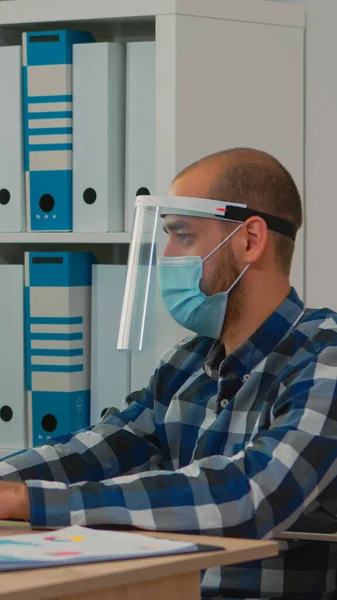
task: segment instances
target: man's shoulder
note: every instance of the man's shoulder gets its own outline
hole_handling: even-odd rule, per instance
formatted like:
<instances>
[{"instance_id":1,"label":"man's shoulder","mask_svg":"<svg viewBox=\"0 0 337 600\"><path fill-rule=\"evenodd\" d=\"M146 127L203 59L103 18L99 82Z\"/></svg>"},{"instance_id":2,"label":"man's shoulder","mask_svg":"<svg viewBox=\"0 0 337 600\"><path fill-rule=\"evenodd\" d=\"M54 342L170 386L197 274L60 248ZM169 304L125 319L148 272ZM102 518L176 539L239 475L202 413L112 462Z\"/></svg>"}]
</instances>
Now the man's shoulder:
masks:
<instances>
[{"instance_id":1,"label":"man's shoulder","mask_svg":"<svg viewBox=\"0 0 337 600\"><path fill-rule=\"evenodd\" d=\"M305 312L304 317L299 324L297 329L307 337L312 343L316 350L320 351L329 346L337 346L337 312L329 308L323 308L319 309L306 309Z\"/></svg>"},{"instance_id":2,"label":"man's shoulder","mask_svg":"<svg viewBox=\"0 0 337 600\"><path fill-rule=\"evenodd\" d=\"M304 391L312 387L318 380L327 379L335 381L337 377L337 313L328 308L320 309L305 309L304 313L298 324L282 341L280 345L273 354L273 358L277 360L276 371L279 365L278 375L284 387L300 383L302 387L297 389ZM326 393L323 388L322 394Z\"/></svg>"}]
</instances>

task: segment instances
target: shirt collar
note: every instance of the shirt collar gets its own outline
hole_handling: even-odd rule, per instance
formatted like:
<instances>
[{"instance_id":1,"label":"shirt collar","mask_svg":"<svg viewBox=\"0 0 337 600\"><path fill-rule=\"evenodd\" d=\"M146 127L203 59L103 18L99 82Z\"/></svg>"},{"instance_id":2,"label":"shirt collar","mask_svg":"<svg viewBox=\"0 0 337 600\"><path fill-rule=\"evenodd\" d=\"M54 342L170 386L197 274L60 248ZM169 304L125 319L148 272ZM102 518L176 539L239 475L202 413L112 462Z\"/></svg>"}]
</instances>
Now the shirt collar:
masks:
<instances>
[{"instance_id":1,"label":"shirt collar","mask_svg":"<svg viewBox=\"0 0 337 600\"><path fill-rule=\"evenodd\" d=\"M226 358L224 347L220 341L216 341L213 345L205 361L205 371L210 377L218 379L219 375L223 375L227 368L235 372L238 377L244 381L249 377L250 373L263 359L269 355L272 351L289 332L300 319L303 313L303 303L298 296L295 290L291 288L290 293L284 301L277 309L254 333L254 334L230 355Z\"/></svg>"}]
</instances>

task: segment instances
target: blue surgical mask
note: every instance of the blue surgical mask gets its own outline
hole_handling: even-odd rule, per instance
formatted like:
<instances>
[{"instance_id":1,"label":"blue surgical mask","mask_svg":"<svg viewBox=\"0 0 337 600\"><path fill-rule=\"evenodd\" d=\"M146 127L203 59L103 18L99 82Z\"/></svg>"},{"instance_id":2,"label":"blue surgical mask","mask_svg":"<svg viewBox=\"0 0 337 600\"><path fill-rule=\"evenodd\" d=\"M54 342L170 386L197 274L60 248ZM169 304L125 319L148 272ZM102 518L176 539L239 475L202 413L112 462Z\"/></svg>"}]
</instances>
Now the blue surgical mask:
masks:
<instances>
[{"instance_id":1,"label":"blue surgical mask","mask_svg":"<svg viewBox=\"0 0 337 600\"><path fill-rule=\"evenodd\" d=\"M168 311L175 321L184 327L200 335L216 339L220 338L225 318L229 293L238 282L250 265L247 265L240 275L227 291L207 296L200 290L199 283L203 274L203 263L208 259L234 235L242 226L241 224L207 256L203 259L199 256L163 257L158 260L158 267L159 285L163 301Z\"/></svg>"}]
</instances>

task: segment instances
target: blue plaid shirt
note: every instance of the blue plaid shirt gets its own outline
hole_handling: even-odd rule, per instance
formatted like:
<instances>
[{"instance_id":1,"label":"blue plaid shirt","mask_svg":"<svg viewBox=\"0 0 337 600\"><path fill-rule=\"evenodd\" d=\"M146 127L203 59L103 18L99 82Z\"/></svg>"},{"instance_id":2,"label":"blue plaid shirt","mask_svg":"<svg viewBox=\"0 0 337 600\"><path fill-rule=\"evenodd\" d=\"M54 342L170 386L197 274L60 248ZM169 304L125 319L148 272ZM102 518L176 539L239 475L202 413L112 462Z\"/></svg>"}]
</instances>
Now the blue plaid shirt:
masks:
<instances>
[{"instance_id":1,"label":"blue plaid shirt","mask_svg":"<svg viewBox=\"0 0 337 600\"><path fill-rule=\"evenodd\" d=\"M129 406L119 414L110 413L95 427L53 441L47 445L8 457L0 465L0 478L12 480L25 480L29 488L32 526L53 526L105 524L210 535L270 539L286 529L337 531L337 314L329 310L305 310L295 291L291 290L286 300L244 344L226 358L222 344L206 338L192 337L166 353L147 388L128 397ZM202 576L203 598L275 598L312 600L336 598L337 543L283 541L278 557L232 567L209 569Z\"/></svg>"}]
</instances>

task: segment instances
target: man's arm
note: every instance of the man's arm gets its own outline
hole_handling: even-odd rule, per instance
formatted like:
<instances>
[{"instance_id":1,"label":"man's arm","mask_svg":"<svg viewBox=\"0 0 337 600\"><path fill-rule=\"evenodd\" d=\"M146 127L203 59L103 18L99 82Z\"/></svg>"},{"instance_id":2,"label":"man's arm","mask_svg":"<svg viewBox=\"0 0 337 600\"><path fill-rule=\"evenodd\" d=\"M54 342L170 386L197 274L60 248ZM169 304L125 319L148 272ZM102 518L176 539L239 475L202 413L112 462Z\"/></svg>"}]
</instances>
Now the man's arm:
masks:
<instances>
[{"instance_id":1,"label":"man's arm","mask_svg":"<svg viewBox=\"0 0 337 600\"><path fill-rule=\"evenodd\" d=\"M336 390L337 372L337 348L327 348L316 357L316 362L308 362L298 374L294 373L292 380L287 382L272 408L272 420L270 429L258 432L245 449L232 457L216 455L204 458L176 471L155 471L115 477L100 482L88 481L69 485L28 480L32 524L36 526L51 526L107 524L131 525L142 528L226 535L255 538L275 535L295 523L299 516L323 491L337 484L337 394Z\"/></svg>"},{"instance_id":2,"label":"man's arm","mask_svg":"<svg viewBox=\"0 0 337 600\"><path fill-rule=\"evenodd\" d=\"M30 520L30 508L28 488L25 483L16 483L0 481L0 519L9 519Z\"/></svg>"},{"instance_id":3,"label":"man's arm","mask_svg":"<svg viewBox=\"0 0 337 600\"><path fill-rule=\"evenodd\" d=\"M124 412L110 415L95 427L62 437L45 445L13 455L0 462L0 479L12 481L23 481L27 479L64 482L68 484L83 480L96 481L116 476L138 467L145 470L150 469L160 461L160 452L156 434L153 412L155 378L153 377L148 388L144 389L138 401L132 403Z\"/></svg>"}]
</instances>

